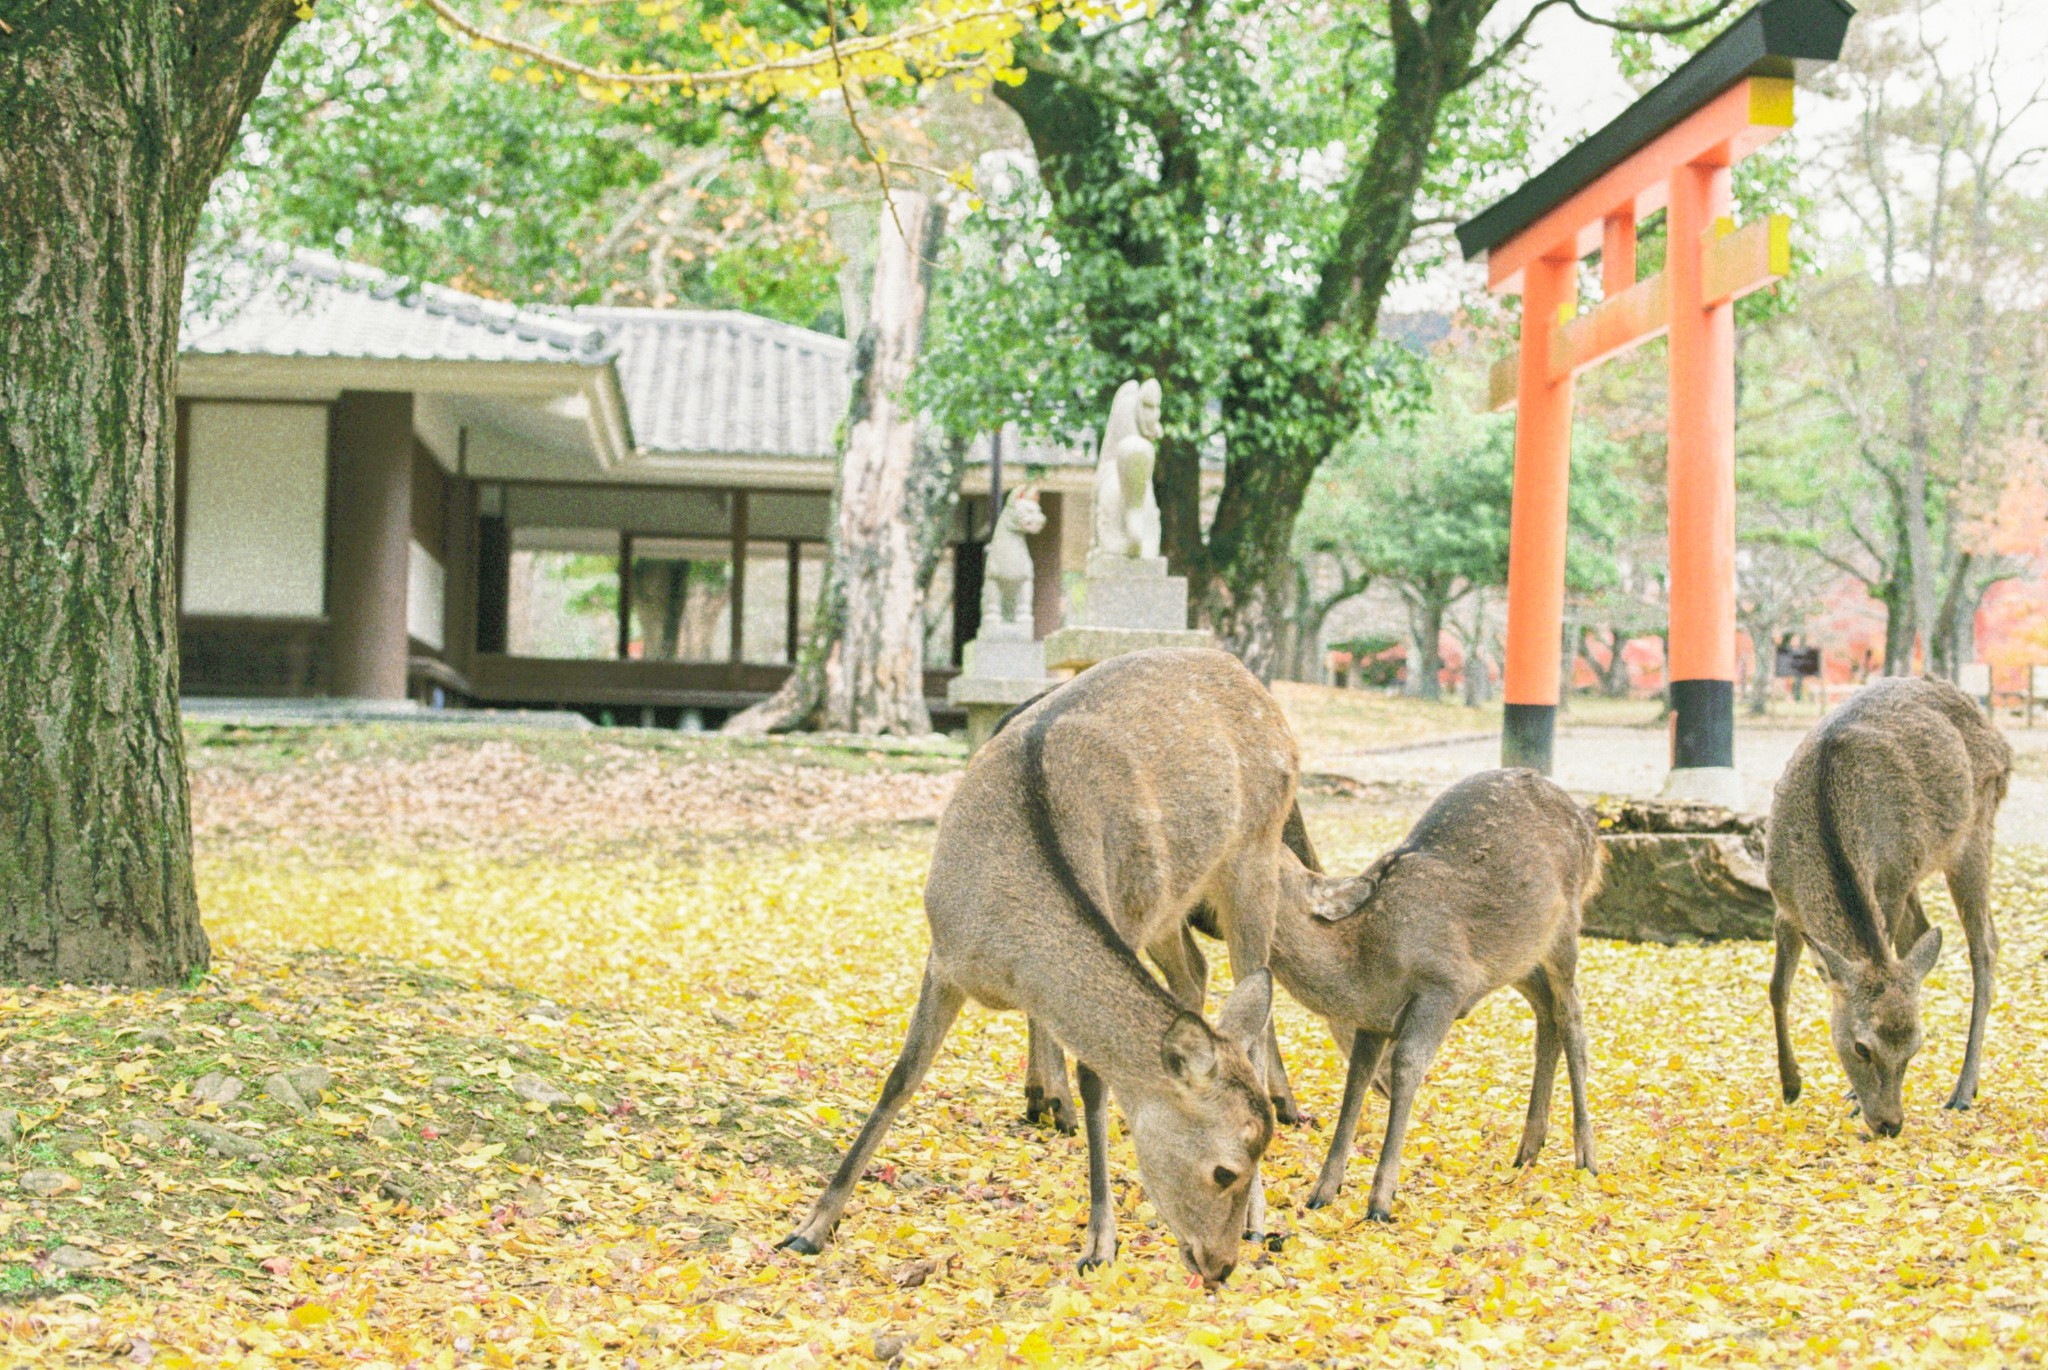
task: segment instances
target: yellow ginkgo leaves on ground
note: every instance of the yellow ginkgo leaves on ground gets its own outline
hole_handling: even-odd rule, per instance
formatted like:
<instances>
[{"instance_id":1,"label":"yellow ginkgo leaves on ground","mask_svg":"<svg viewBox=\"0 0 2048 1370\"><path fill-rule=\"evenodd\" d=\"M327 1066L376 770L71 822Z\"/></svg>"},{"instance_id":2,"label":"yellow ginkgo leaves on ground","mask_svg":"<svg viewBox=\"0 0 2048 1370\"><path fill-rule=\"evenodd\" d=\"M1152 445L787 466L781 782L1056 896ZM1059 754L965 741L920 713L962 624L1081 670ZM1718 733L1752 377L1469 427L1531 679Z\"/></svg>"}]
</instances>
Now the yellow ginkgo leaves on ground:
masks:
<instances>
[{"instance_id":1,"label":"yellow ginkgo leaves on ground","mask_svg":"<svg viewBox=\"0 0 2048 1370\"><path fill-rule=\"evenodd\" d=\"M1282 999L1280 1036L1303 1101L1325 1124L1280 1132L1269 1158L1270 1195L1292 1240L1213 1295L1190 1287L1118 1132L1113 1153L1125 1246L1116 1266L1082 1277L1072 1267L1087 1208L1082 1143L1021 1123L1022 1022L971 1009L886 1144L826 1254L809 1260L771 1249L823 1185L894 1059L925 946L919 898L945 767L919 760L588 743L576 757L497 738L425 748L200 761L201 888L220 973L188 994L0 991L0 1099L26 1129L0 1157L0 1362L559 1364L988 1364L1839 1365L2024 1363L2048 1347L2048 860L2026 849L2000 857L1997 896L2005 959L1978 1109L1940 1110L1958 1066L1970 978L1964 956L1946 955L1927 989L1927 1048L1909 1076L1906 1135L1871 1143L1843 1104L1815 979L1795 1000L1809 1093L1790 1108L1776 1099L1762 945L1661 948L1588 941L1582 969L1603 1173L1571 1170L1567 1109L1533 1169L1511 1170L1532 1062L1530 1015L1516 996L1496 996L1460 1024L1420 1096L1393 1226L1364 1221L1368 1156L1334 1208L1303 1212L1341 1084L1336 1054L1319 1026ZM1402 816L1320 798L1308 816L1329 862L1354 866L1399 832ZM300 1113L269 1080L317 1065L333 1078ZM30 1172L60 1174L79 1186L40 1196L22 1187ZM1360 1133L1369 1154L1383 1119L1375 1100Z\"/></svg>"}]
</instances>

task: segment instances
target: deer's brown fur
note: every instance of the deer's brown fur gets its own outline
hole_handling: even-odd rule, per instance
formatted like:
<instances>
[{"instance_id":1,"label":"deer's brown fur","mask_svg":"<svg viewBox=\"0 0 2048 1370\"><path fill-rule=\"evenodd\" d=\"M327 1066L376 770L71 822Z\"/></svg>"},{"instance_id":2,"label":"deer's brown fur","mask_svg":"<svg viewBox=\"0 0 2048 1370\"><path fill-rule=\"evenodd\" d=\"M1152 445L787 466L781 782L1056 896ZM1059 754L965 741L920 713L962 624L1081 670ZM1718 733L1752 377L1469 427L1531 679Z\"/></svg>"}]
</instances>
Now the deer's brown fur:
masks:
<instances>
[{"instance_id":1,"label":"deer's brown fur","mask_svg":"<svg viewBox=\"0 0 2048 1370\"><path fill-rule=\"evenodd\" d=\"M809 1217L783 1244L810 1253L822 1248L900 1105L920 1082L964 1000L1025 1012L1077 1057L1090 1156L1091 1212L1083 1265L1115 1256L1114 1211L1108 1191L1106 1087L1127 1116L1147 1193L1180 1240L1184 1261L1208 1282L1221 1281L1234 1266L1242 1232L1263 1229L1257 1165L1274 1127L1260 1064L1272 1000L1266 962L1282 878L1282 832L1294 801L1299 759L1291 733L1272 698L1234 657L1211 650L1159 650L1116 657L1027 706L976 755L941 821L924 899L932 946L907 1041L872 1116ZM1178 935L1197 903L1213 909L1240 980L1213 1029L1160 986L1134 952Z\"/></svg>"},{"instance_id":2,"label":"deer's brown fur","mask_svg":"<svg viewBox=\"0 0 2048 1370\"><path fill-rule=\"evenodd\" d=\"M1321 1207L1336 1199L1366 1093L1391 1051L1388 1121L1368 1206L1368 1217L1390 1221L1402 1147L1416 1089L1453 1023L1495 990L1512 984L1529 1001L1537 1016L1536 1060L1527 1118L1516 1163L1532 1163L1545 1140L1556 1065L1561 1050L1569 1067L1576 1161L1587 1170L1597 1163L1586 1097L1588 1061L1575 977L1581 909L1598 887L1602 853L1589 815L1556 785L1530 770L1494 770L1466 778L1440 795L1400 844L1349 881L1324 878L1295 863L1277 920L1271 966L1277 978L1303 1005L1324 1018L1350 1062L1338 1123L1309 1207Z\"/></svg>"},{"instance_id":3,"label":"deer's brown fur","mask_svg":"<svg viewBox=\"0 0 2048 1370\"><path fill-rule=\"evenodd\" d=\"M1767 875L1777 905L1776 956L1771 993L1782 1092L1789 1103L1802 1089L1786 1016L1801 949L1812 946L1829 984L1831 1037L1868 1128L1882 1136L1897 1135L1903 1125L1902 1078L1922 1040L1919 990L1939 955L1942 934L1929 926L1917 893L1921 880L1937 871L1945 875L1969 944L1973 981L1972 1012L1964 1064L1947 1107L1965 1109L1977 1096L1983 1035L1993 995L1997 940L1988 900L1994 824L2011 772L2011 749L1968 696L1945 681L1889 678L1867 686L1805 737L1777 784L1767 838Z\"/></svg>"}]
</instances>

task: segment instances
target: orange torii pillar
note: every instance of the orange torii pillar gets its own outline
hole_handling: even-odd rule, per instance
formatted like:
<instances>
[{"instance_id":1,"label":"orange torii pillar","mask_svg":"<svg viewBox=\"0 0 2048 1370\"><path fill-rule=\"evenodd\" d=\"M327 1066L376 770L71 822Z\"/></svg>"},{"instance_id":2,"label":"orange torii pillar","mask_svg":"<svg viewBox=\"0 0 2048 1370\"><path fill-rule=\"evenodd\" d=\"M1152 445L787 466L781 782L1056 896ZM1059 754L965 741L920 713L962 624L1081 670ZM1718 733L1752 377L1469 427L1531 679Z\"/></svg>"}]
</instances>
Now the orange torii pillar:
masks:
<instances>
[{"instance_id":1,"label":"orange torii pillar","mask_svg":"<svg viewBox=\"0 0 2048 1370\"><path fill-rule=\"evenodd\" d=\"M1551 771L1561 671L1573 385L1576 374L1657 336L1669 336L1668 474L1670 669L1673 727L1668 795L1740 807L1743 793L1733 763L1735 672L1734 301L1789 272L1789 221L1776 215L1738 230L1729 218L1731 166L1791 126L1796 64L1837 57L1852 10L1840 0L1764 0L1627 111L1512 195L1458 228L1466 257L1485 256L1492 290L1523 295L1519 354L1494 368L1494 407L1518 406L1509 571L1503 763ZM1638 281L1635 258L1637 225L1660 209L1666 212L1666 270ZM1580 262L1597 250L1602 256L1601 303L1580 315Z\"/></svg>"}]
</instances>

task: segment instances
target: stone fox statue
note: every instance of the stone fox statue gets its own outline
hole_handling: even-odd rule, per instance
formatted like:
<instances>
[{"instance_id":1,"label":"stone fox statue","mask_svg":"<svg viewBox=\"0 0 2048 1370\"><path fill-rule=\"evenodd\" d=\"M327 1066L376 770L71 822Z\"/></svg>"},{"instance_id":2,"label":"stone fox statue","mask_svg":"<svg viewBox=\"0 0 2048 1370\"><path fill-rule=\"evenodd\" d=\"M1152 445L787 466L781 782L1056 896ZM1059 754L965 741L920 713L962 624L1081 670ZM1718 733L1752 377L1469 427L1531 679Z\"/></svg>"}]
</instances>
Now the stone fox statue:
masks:
<instances>
[{"instance_id":1,"label":"stone fox statue","mask_svg":"<svg viewBox=\"0 0 2048 1370\"><path fill-rule=\"evenodd\" d=\"M1025 1012L1077 1057L1090 1163L1090 1219L1081 1264L1105 1263L1116 1255L1115 1216L1107 1178L1108 1096L1113 1093L1127 1118L1147 1195L1179 1239L1183 1261L1207 1283L1220 1283L1234 1268L1243 1232L1264 1233L1259 1164L1274 1127L1261 1064L1270 1019L1271 976L1264 970L1286 854L1281 835L1294 804L1299 765L1296 743L1275 701L1238 660L1217 650L1162 649L1117 656L1025 706L973 757L941 822L924 898L932 945L904 1048L857 1140L808 1217L782 1244L808 1254L822 1248L903 1101L918 1087L965 999ZM1212 1027L1146 970L1137 953L1182 936L1189 910L1200 903L1213 911L1239 979Z\"/></svg>"},{"instance_id":2,"label":"stone fox statue","mask_svg":"<svg viewBox=\"0 0 2048 1370\"><path fill-rule=\"evenodd\" d=\"M1537 1018L1534 1074L1517 1165L1533 1163L1546 1138L1556 1068L1561 1051L1569 1071L1576 1162L1584 1169L1596 1167L1587 1096L1587 1049L1576 986L1576 952L1582 906L1597 891L1603 855L1590 816L1560 788L1532 770L1491 770L1462 780L1440 795L1401 843L1351 880L1330 880L1295 862L1279 905L1271 963L1274 974L1297 1000L1325 1020L1350 1061L1339 1119L1309 1207L1323 1207L1336 1198L1367 1091L1391 1054L1388 1118L1368 1206L1368 1217L1389 1222L1403 1143L1415 1092L1452 1024L1495 990L1512 985L1530 1004Z\"/></svg>"},{"instance_id":3,"label":"stone fox statue","mask_svg":"<svg viewBox=\"0 0 2048 1370\"><path fill-rule=\"evenodd\" d=\"M1922 1043L1919 990L1941 951L1941 932L1929 926L1918 895L1918 883L1936 870L1944 873L1968 941L1973 982L1970 1024L1961 1075L1946 1106L1966 1109L1977 1096L1983 1034L1992 999L1997 943L1989 901L1994 822L2011 773L2011 749L1968 696L1945 681L1888 678L1868 685L1806 736L1777 784L1767 837L1766 870L1776 905L1776 960L1770 987L1782 1096L1792 1102L1802 1090L1786 1015L1801 950L1812 947L1828 982L1832 1041L1867 1126L1879 1136L1896 1136L1903 1127L1902 1082L1907 1065Z\"/></svg>"},{"instance_id":4,"label":"stone fox statue","mask_svg":"<svg viewBox=\"0 0 2048 1370\"><path fill-rule=\"evenodd\" d=\"M1117 391L1099 451L1094 491L1094 535L1092 551L1100 555L1150 559L1159 555L1160 517L1151 479L1160 429L1161 387L1155 378L1143 382L1127 381Z\"/></svg>"},{"instance_id":5,"label":"stone fox statue","mask_svg":"<svg viewBox=\"0 0 2048 1370\"><path fill-rule=\"evenodd\" d=\"M1034 568L1026 538L1042 531L1047 523L1034 489L1025 486L1011 493L1005 500L989 543L985 565L982 610L983 631L995 625L1024 626L1027 638L1033 619Z\"/></svg>"}]
</instances>

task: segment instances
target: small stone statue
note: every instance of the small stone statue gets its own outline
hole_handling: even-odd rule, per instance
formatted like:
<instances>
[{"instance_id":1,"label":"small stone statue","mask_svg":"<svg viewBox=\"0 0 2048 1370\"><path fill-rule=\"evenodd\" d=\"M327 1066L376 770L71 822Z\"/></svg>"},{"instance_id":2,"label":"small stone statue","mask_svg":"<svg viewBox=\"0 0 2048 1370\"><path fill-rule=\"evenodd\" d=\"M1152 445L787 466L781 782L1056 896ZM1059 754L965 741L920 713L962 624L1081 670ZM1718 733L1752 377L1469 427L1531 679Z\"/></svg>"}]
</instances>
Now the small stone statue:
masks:
<instances>
[{"instance_id":1,"label":"small stone statue","mask_svg":"<svg viewBox=\"0 0 2048 1370\"><path fill-rule=\"evenodd\" d=\"M1116 393L1100 447L1094 490L1094 555L1155 559L1159 555L1160 515L1151 480L1160 430L1161 387L1157 379L1125 382Z\"/></svg>"},{"instance_id":2,"label":"small stone statue","mask_svg":"<svg viewBox=\"0 0 2048 1370\"><path fill-rule=\"evenodd\" d=\"M1025 539L1042 531L1047 523L1035 490L1027 486L1012 492L1004 502L990 540L984 570L981 637L1033 638L1034 565Z\"/></svg>"}]
</instances>

